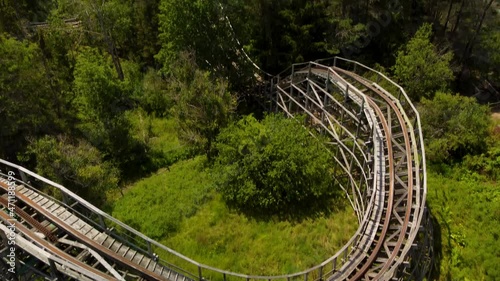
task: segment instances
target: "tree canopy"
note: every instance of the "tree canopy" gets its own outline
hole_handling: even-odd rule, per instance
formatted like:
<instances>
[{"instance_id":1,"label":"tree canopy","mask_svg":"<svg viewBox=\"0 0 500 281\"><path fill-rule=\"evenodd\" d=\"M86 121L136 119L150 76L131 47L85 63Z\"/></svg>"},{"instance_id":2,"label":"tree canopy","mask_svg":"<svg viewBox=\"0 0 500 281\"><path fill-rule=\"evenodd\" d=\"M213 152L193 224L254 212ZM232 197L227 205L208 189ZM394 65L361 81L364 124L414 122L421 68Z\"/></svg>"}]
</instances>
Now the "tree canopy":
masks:
<instances>
[{"instance_id":1,"label":"tree canopy","mask_svg":"<svg viewBox=\"0 0 500 281\"><path fill-rule=\"evenodd\" d=\"M441 92L437 92L435 96L432 100L424 98L419 109L422 117L422 127L427 146L427 151L428 159L434 162L450 162L454 160L459 160L467 154L477 154L485 151L489 132L490 121L489 116L489 109L487 106L479 105L474 98L463 97L458 95L454 95Z\"/></svg>"},{"instance_id":2,"label":"tree canopy","mask_svg":"<svg viewBox=\"0 0 500 281\"><path fill-rule=\"evenodd\" d=\"M398 52L394 69L394 73L396 77L406 88L409 95L412 99L418 100L423 97L432 98L434 94L437 90L446 90L453 77L452 71L450 68L450 63L452 56L451 52L441 54L431 42L432 29L432 25L428 24L424 24L417 32L413 38L404 46L402 50Z\"/></svg>"},{"instance_id":3,"label":"tree canopy","mask_svg":"<svg viewBox=\"0 0 500 281\"><path fill-rule=\"evenodd\" d=\"M95 203L103 203L106 198L106 193L110 190L118 188L119 178L119 171L110 161L105 161L101 152L84 140L78 140L74 143L65 136L45 137L32 142L29 147L28 154L34 155L36 159L38 173L50 179L63 185L71 186L74 192L85 199Z\"/></svg>"}]
</instances>

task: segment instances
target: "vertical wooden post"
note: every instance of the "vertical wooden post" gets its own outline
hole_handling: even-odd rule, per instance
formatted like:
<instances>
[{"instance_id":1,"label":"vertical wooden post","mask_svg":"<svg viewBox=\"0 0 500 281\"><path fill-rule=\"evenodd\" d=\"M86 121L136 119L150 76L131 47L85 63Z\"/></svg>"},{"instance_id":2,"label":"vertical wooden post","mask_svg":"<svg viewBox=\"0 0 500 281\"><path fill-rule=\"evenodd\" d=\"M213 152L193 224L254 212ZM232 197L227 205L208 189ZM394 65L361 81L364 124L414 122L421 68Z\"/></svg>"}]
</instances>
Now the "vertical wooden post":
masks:
<instances>
[{"instance_id":1,"label":"vertical wooden post","mask_svg":"<svg viewBox=\"0 0 500 281\"><path fill-rule=\"evenodd\" d=\"M18 169L19 176L20 174L21 179L24 183L28 184L28 179L26 175L23 171L19 170Z\"/></svg>"},{"instance_id":2,"label":"vertical wooden post","mask_svg":"<svg viewBox=\"0 0 500 281\"><path fill-rule=\"evenodd\" d=\"M106 229L106 225L104 220L102 216L103 215L99 215L100 227L101 225L102 229L106 231L107 232L109 231Z\"/></svg>"},{"instance_id":3,"label":"vertical wooden post","mask_svg":"<svg viewBox=\"0 0 500 281\"><path fill-rule=\"evenodd\" d=\"M151 243L150 241L147 241L148 253L150 256L151 257L153 257L153 253Z\"/></svg>"},{"instance_id":4,"label":"vertical wooden post","mask_svg":"<svg viewBox=\"0 0 500 281\"><path fill-rule=\"evenodd\" d=\"M68 196L65 192L62 192L62 199L64 204L69 205L69 201Z\"/></svg>"}]
</instances>

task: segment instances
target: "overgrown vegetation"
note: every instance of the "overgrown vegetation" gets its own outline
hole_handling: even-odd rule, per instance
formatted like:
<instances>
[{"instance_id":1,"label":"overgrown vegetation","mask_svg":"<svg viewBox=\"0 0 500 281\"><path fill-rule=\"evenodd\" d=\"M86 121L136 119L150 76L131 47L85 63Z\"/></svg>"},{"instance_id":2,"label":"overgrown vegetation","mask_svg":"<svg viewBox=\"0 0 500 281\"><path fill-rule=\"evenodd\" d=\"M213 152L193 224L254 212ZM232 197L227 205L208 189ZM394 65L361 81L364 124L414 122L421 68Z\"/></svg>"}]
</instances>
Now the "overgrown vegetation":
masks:
<instances>
[{"instance_id":1,"label":"overgrown vegetation","mask_svg":"<svg viewBox=\"0 0 500 281\"><path fill-rule=\"evenodd\" d=\"M214 222L214 232L228 232L219 226L224 222L232 228L246 220L245 216L226 206L212 181L212 173L219 175L217 184L227 187L231 181L258 188L242 197L249 209L290 203L304 197L300 192L291 197L288 187L299 187L298 178L311 176L315 185L305 189L317 195L326 190L328 169L319 164L308 170L299 170L308 158L300 146L295 148L283 136L277 137L255 121L233 126L226 131L225 127L250 112L240 110L258 107L252 100L266 76L248 60L247 55L264 70L275 74L294 63L336 55L345 56L385 70L398 81L418 104L421 113L430 172L429 201L444 241L434 249L441 254L441 270L434 276L440 280L496 280L500 278L493 253L500 252L497 234L493 226L499 207L496 192L500 175L500 155L499 124L490 124L486 103L500 101L500 4L493 0L378 1L236 0L209 1L193 0L40 0L7 0L0 3L0 157L26 166L66 186L99 206L112 205L110 193L115 194L133 182L140 181L116 206L115 214L139 229L207 262L211 260L228 268L239 267L223 259L223 254L235 250L230 241L242 241L234 237L218 238L203 220L205 215L217 213L222 222ZM313 234L335 215L319 213L326 217L306 218L297 225L286 225L287 221L252 222L241 228L252 235L243 238L249 245L247 250L260 248L248 242L276 226L287 232L302 229ZM276 238L276 260L285 267L268 272L287 272L310 263L308 259L315 250L298 242L304 251L300 261L278 247L293 247ZM274 263L263 252L255 251L250 257L258 268ZM142 196L159 203L159 199L146 194L149 188L168 204L144 209ZM277 156L264 149L263 142L274 138L282 149ZM263 201L252 201L254 195L270 187L276 188L274 195ZM151 217L141 222L138 215L127 212L127 205L136 210L150 210ZM139 180L159 171L161 180L153 184ZM179 242L188 237L199 239L192 231L208 233L197 242ZM269 163L258 157L262 152L281 160ZM477 235L470 230L484 226L486 235ZM257 174L259 165L270 168L266 175ZM166 215L164 221L160 213L166 210L180 210ZM213 144L222 129L218 149ZM242 267L254 269L252 262L242 263ZM266 132L262 135L250 135L251 130ZM239 132L231 131L239 126L247 126ZM276 184L281 180L292 184L287 186ZM201 160L201 153L210 158L208 162ZM235 177L246 174L252 180ZM212 164L218 162L218 169L214 172ZM277 128L284 136L290 132ZM248 173L236 174L237 168ZM298 153L286 155L288 149ZM246 146L236 141L248 141ZM240 196L240 189L232 193ZM251 155L255 158L237 158Z\"/></svg>"},{"instance_id":2,"label":"overgrown vegetation","mask_svg":"<svg viewBox=\"0 0 500 281\"><path fill-rule=\"evenodd\" d=\"M217 186L225 200L248 212L288 215L298 214L303 210L313 210L315 206L322 206L332 198L336 191L333 185L333 173L330 165L332 158L323 145L324 138L313 138L299 120L289 119L279 115L268 115L260 122L250 115L242 119L233 125L222 131L217 140L218 156L216 160Z\"/></svg>"},{"instance_id":3,"label":"overgrown vegetation","mask_svg":"<svg viewBox=\"0 0 500 281\"><path fill-rule=\"evenodd\" d=\"M497 182L476 178L466 171L456 178L431 173L428 179L429 192L428 199L431 212L435 219L435 244L437 253L435 278L439 280L498 280L500 259L498 252L500 245L500 230L498 226L500 222L500 190Z\"/></svg>"},{"instance_id":4,"label":"overgrown vegetation","mask_svg":"<svg viewBox=\"0 0 500 281\"><path fill-rule=\"evenodd\" d=\"M51 179L59 184L71 186L74 192L85 199L97 203L102 204L106 199L105 195L109 190L117 189L120 176L119 171L111 162L103 160L103 155L99 150L84 140L78 140L77 143L73 143L63 135L56 138L52 137L45 137L32 142L28 148L27 155L35 155L37 160L37 170L41 175Z\"/></svg>"},{"instance_id":5,"label":"overgrown vegetation","mask_svg":"<svg viewBox=\"0 0 500 281\"><path fill-rule=\"evenodd\" d=\"M170 236L177 232L183 219L193 216L196 212L213 194L213 186L208 172L203 169L203 157L198 157L193 159L187 160L173 165L168 169L163 169L156 175L138 182L128 191L125 197L117 201L113 210L113 216L135 228L153 239L162 239Z\"/></svg>"},{"instance_id":6,"label":"overgrown vegetation","mask_svg":"<svg viewBox=\"0 0 500 281\"><path fill-rule=\"evenodd\" d=\"M468 155L474 155L486 152L489 135L490 121L490 113L489 108L478 104L474 98L470 98L457 95L446 94L441 92L437 92L434 98L430 100L424 98L421 103L419 110L422 115L422 129L427 145L427 154L429 161L435 164L443 163L448 164L462 160L462 158Z\"/></svg>"},{"instance_id":7,"label":"overgrown vegetation","mask_svg":"<svg viewBox=\"0 0 500 281\"><path fill-rule=\"evenodd\" d=\"M195 146L201 151L205 153L210 161L214 154L213 144L221 128L223 128L228 125L234 112L236 105L235 97L229 93L227 81L221 78L210 80L210 73L198 69L192 55L183 52L176 63L170 76L169 82L172 89L172 94L175 104L172 111L179 128L179 138L186 143Z\"/></svg>"}]
</instances>

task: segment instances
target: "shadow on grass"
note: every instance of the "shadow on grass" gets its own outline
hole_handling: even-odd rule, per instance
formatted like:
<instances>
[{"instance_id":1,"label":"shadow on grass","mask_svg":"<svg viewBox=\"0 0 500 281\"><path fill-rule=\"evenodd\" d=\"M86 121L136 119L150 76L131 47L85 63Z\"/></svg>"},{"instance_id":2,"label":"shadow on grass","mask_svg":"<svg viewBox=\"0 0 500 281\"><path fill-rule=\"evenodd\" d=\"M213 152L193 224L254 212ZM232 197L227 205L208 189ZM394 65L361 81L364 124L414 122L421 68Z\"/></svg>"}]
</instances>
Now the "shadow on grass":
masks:
<instances>
[{"instance_id":1,"label":"shadow on grass","mask_svg":"<svg viewBox=\"0 0 500 281\"><path fill-rule=\"evenodd\" d=\"M443 257L442 232L442 226L439 221L436 217L437 214L432 211L430 207L428 207L431 218L433 229L433 245L431 245L433 248L433 253L434 253L432 262L432 266L430 276L430 280L439 280L441 275L441 265ZM449 232L450 228L449 226L443 218L440 219L443 221L448 232ZM447 276L447 280L451 280L451 276ZM449 245L452 241L447 241ZM442 214L438 214L441 216L442 218Z\"/></svg>"},{"instance_id":2,"label":"shadow on grass","mask_svg":"<svg viewBox=\"0 0 500 281\"><path fill-rule=\"evenodd\" d=\"M286 221L294 223L300 223L308 219L314 219L330 215L338 211L345 209L347 205L347 201L337 194L325 196L319 198L313 198L299 202L295 202L279 208L266 208L268 209L241 206L231 202L226 202L229 208L238 212L250 218L260 221L268 222L273 221Z\"/></svg>"}]
</instances>

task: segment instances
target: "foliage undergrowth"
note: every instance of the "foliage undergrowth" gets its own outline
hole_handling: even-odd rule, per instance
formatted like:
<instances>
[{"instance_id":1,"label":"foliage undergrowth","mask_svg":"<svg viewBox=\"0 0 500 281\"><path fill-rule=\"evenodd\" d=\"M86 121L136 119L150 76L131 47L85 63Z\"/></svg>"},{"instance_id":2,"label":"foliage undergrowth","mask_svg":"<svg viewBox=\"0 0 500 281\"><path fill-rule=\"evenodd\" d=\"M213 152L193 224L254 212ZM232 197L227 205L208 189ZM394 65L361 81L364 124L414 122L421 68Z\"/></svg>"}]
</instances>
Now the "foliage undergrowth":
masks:
<instances>
[{"instance_id":1,"label":"foliage undergrowth","mask_svg":"<svg viewBox=\"0 0 500 281\"><path fill-rule=\"evenodd\" d=\"M180 143L177 134L177 126L175 120L172 118L160 118L149 115L142 110L139 109L128 113L128 118L132 126L131 132L134 138L142 143L144 143L148 150L148 155L150 155L152 165L152 169L169 166L180 160L187 159L192 155L192 150L187 146Z\"/></svg>"}]
</instances>

